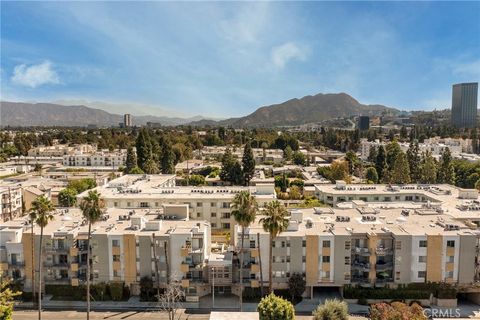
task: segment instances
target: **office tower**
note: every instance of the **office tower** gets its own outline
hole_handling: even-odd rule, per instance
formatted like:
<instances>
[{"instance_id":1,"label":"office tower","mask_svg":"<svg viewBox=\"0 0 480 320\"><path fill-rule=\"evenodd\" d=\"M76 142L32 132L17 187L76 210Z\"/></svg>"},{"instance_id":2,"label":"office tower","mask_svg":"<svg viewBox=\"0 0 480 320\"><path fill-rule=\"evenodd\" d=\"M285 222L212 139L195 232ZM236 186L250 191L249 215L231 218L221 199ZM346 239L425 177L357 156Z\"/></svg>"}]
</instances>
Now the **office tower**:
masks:
<instances>
[{"instance_id":1,"label":"office tower","mask_svg":"<svg viewBox=\"0 0 480 320\"><path fill-rule=\"evenodd\" d=\"M131 114L124 114L124 127L131 127L132 125L132 118Z\"/></svg>"},{"instance_id":2,"label":"office tower","mask_svg":"<svg viewBox=\"0 0 480 320\"><path fill-rule=\"evenodd\" d=\"M359 116L357 125L358 129L364 131L362 130L367 130L369 129L369 125L370 121L369 116Z\"/></svg>"},{"instance_id":3,"label":"office tower","mask_svg":"<svg viewBox=\"0 0 480 320\"><path fill-rule=\"evenodd\" d=\"M471 128L476 127L477 105L478 83L461 83L453 85L452 92L452 110L451 108L452 116L452 125L459 128Z\"/></svg>"}]
</instances>

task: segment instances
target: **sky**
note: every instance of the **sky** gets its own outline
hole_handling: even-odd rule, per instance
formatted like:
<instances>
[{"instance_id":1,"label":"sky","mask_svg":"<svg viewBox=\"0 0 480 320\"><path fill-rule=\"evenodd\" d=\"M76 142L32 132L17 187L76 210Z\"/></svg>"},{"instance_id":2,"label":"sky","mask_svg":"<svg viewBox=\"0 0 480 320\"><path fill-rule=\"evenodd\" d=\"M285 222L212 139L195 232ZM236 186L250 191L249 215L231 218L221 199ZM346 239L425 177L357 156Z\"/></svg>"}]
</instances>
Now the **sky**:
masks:
<instances>
[{"instance_id":1,"label":"sky","mask_svg":"<svg viewBox=\"0 0 480 320\"><path fill-rule=\"evenodd\" d=\"M461 82L478 82L480 78L480 2L41 2L15 2L1 1L0 99L15 101L98 101L146 107L166 115L225 117L246 115L259 107L313 94L347 92L363 104L382 104L404 110L420 110L449 108L451 104L451 84Z\"/></svg>"}]
</instances>

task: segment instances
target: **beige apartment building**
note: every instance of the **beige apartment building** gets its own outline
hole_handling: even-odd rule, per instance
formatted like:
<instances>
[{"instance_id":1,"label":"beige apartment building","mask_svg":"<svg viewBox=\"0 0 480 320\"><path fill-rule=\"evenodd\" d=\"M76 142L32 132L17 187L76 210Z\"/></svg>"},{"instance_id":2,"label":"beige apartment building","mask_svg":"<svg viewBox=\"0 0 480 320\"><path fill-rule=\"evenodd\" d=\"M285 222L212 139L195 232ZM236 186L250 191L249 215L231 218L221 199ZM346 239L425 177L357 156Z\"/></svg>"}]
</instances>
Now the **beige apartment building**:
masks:
<instances>
[{"instance_id":1,"label":"beige apartment building","mask_svg":"<svg viewBox=\"0 0 480 320\"><path fill-rule=\"evenodd\" d=\"M212 230L221 231L229 231L233 226L233 221L231 217L231 203L235 195L243 190L250 191L256 198L260 207L277 198L273 184L258 184L254 187L175 187L175 175L125 175L95 189L102 195L107 208L137 209L142 208L159 209L165 204L188 204L190 219L195 220L205 220L210 222ZM83 198L86 193L78 195L79 199Z\"/></svg>"}]
</instances>

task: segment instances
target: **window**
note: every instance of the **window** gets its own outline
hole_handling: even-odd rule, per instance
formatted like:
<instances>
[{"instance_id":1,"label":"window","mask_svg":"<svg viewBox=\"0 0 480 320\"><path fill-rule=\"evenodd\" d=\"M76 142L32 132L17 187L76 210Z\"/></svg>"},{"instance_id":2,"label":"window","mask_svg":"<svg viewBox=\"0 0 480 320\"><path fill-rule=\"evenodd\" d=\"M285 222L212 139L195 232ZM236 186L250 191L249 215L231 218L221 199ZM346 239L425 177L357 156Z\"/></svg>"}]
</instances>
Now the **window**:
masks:
<instances>
[{"instance_id":1,"label":"window","mask_svg":"<svg viewBox=\"0 0 480 320\"><path fill-rule=\"evenodd\" d=\"M306 261L306 256L302 256L302 262L305 263Z\"/></svg>"},{"instance_id":2,"label":"window","mask_svg":"<svg viewBox=\"0 0 480 320\"><path fill-rule=\"evenodd\" d=\"M113 255L112 258L113 261L116 262L120 261L120 255Z\"/></svg>"},{"instance_id":3,"label":"window","mask_svg":"<svg viewBox=\"0 0 480 320\"><path fill-rule=\"evenodd\" d=\"M256 245L255 240L250 240L250 244L249 247L252 248L256 248Z\"/></svg>"},{"instance_id":4,"label":"window","mask_svg":"<svg viewBox=\"0 0 480 320\"><path fill-rule=\"evenodd\" d=\"M127 207L130 207L131 205L131 203L129 202L127 202Z\"/></svg>"},{"instance_id":5,"label":"window","mask_svg":"<svg viewBox=\"0 0 480 320\"><path fill-rule=\"evenodd\" d=\"M228 212L226 213L222 213L222 219L229 219L230 217L230 213Z\"/></svg>"},{"instance_id":6,"label":"window","mask_svg":"<svg viewBox=\"0 0 480 320\"><path fill-rule=\"evenodd\" d=\"M286 256L286 262L289 263L290 263L290 256Z\"/></svg>"},{"instance_id":7,"label":"window","mask_svg":"<svg viewBox=\"0 0 480 320\"><path fill-rule=\"evenodd\" d=\"M446 271L445 277L448 279L452 279L454 275L453 271L448 271L447 273Z\"/></svg>"},{"instance_id":8,"label":"window","mask_svg":"<svg viewBox=\"0 0 480 320\"><path fill-rule=\"evenodd\" d=\"M222 228L225 229L230 229L230 223L222 223Z\"/></svg>"},{"instance_id":9,"label":"window","mask_svg":"<svg viewBox=\"0 0 480 320\"><path fill-rule=\"evenodd\" d=\"M447 243L447 247L452 248L456 247L455 246L455 241L453 240L448 240Z\"/></svg>"},{"instance_id":10,"label":"window","mask_svg":"<svg viewBox=\"0 0 480 320\"><path fill-rule=\"evenodd\" d=\"M427 261L427 257L425 256L419 256L418 258L418 262L421 263L426 263Z\"/></svg>"},{"instance_id":11,"label":"window","mask_svg":"<svg viewBox=\"0 0 480 320\"><path fill-rule=\"evenodd\" d=\"M330 248L330 241L323 241L323 248Z\"/></svg>"},{"instance_id":12,"label":"window","mask_svg":"<svg viewBox=\"0 0 480 320\"><path fill-rule=\"evenodd\" d=\"M212 207L216 207L216 203L215 202L211 202L210 205Z\"/></svg>"},{"instance_id":13,"label":"window","mask_svg":"<svg viewBox=\"0 0 480 320\"><path fill-rule=\"evenodd\" d=\"M217 216L216 212L212 212L211 215L211 217L215 218Z\"/></svg>"},{"instance_id":14,"label":"window","mask_svg":"<svg viewBox=\"0 0 480 320\"><path fill-rule=\"evenodd\" d=\"M211 223L211 228L217 228L217 224L215 223Z\"/></svg>"},{"instance_id":15,"label":"window","mask_svg":"<svg viewBox=\"0 0 480 320\"><path fill-rule=\"evenodd\" d=\"M396 240L395 245L396 250L401 250L402 244L402 242L401 241L397 241Z\"/></svg>"},{"instance_id":16,"label":"window","mask_svg":"<svg viewBox=\"0 0 480 320\"><path fill-rule=\"evenodd\" d=\"M330 263L330 256L322 256L322 262L325 263Z\"/></svg>"},{"instance_id":17,"label":"window","mask_svg":"<svg viewBox=\"0 0 480 320\"><path fill-rule=\"evenodd\" d=\"M140 202L140 207L143 208L148 208L149 207L149 203L147 202Z\"/></svg>"},{"instance_id":18,"label":"window","mask_svg":"<svg viewBox=\"0 0 480 320\"><path fill-rule=\"evenodd\" d=\"M453 263L454 261L454 256L448 256L447 259L447 263Z\"/></svg>"},{"instance_id":19,"label":"window","mask_svg":"<svg viewBox=\"0 0 480 320\"><path fill-rule=\"evenodd\" d=\"M285 241L281 241L281 248L285 248L286 244Z\"/></svg>"},{"instance_id":20,"label":"window","mask_svg":"<svg viewBox=\"0 0 480 320\"><path fill-rule=\"evenodd\" d=\"M401 273L397 271L395 274L395 280L400 280L400 277Z\"/></svg>"},{"instance_id":21,"label":"window","mask_svg":"<svg viewBox=\"0 0 480 320\"><path fill-rule=\"evenodd\" d=\"M425 278L426 276L426 271L418 271L418 278Z\"/></svg>"},{"instance_id":22,"label":"window","mask_svg":"<svg viewBox=\"0 0 480 320\"><path fill-rule=\"evenodd\" d=\"M349 256L345 256L345 265L350 265L351 263L351 257Z\"/></svg>"},{"instance_id":23,"label":"window","mask_svg":"<svg viewBox=\"0 0 480 320\"><path fill-rule=\"evenodd\" d=\"M427 246L427 240L420 240L419 243L419 247L422 248L426 248Z\"/></svg>"},{"instance_id":24,"label":"window","mask_svg":"<svg viewBox=\"0 0 480 320\"><path fill-rule=\"evenodd\" d=\"M302 243L302 247L306 247L306 240L303 240Z\"/></svg>"},{"instance_id":25,"label":"window","mask_svg":"<svg viewBox=\"0 0 480 320\"><path fill-rule=\"evenodd\" d=\"M350 280L350 273L346 272L345 274L344 272L344 280Z\"/></svg>"},{"instance_id":26,"label":"window","mask_svg":"<svg viewBox=\"0 0 480 320\"><path fill-rule=\"evenodd\" d=\"M202 207L202 203L201 202L197 202L197 207Z\"/></svg>"},{"instance_id":27,"label":"window","mask_svg":"<svg viewBox=\"0 0 480 320\"><path fill-rule=\"evenodd\" d=\"M345 241L345 250L351 250L351 242L349 241Z\"/></svg>"},{"instance_id":28,"label":"window","mask_svg":"<svg viewBox=\"0 0 480 320\"><path fill-rule=\"evenodd\" d=\"M112 247L120 247L120 241L118 240L112 240Z\"/></svg>"}]
</instances>

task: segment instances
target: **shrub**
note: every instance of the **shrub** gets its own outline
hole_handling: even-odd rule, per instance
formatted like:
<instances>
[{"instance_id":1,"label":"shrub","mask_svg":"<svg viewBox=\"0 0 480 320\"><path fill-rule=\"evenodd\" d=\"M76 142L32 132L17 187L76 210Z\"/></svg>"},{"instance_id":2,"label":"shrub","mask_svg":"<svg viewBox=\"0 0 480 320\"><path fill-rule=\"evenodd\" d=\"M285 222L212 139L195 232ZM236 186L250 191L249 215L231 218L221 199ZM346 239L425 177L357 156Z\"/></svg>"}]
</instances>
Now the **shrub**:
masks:
<instances>
[{"instance_id":1,"label":"shrub","mask_svg":"<svg viewBox=\"0 0 480 320\"><path fill-rule=\"evenodd\" d=\"M423 312L423 308L417 304L410 306L400 302L394 302L390 304L385 303L373 304L370 309L370 319L373 320L398 319L425 320L427 319Z\"/></svg>"},{"instance_id":2,"label":"shrub","mask_svg":"<svg viewBox=\"0 0 480 320\"><path fill-rule=\"evenodd\" d=\"M327 299L323 305L319 305L316 310L313 311L313 320L348 320L348 306L345 302L335 299L331 300Z\"/></svg>"},{"instance_id":3,"label":"shrub","mask_svg":"<svg viewBox=\"0 0 480 320\"><path fill-rule=\"evenodd\" d=\"M276 296L276 295L272 293L267 296L263 298L258 305L257 310L259 313L259 320L275 320L279 319L286 320L291 320L295 319L294 313L294 309L292 304L286 300Z\"/></svg>"},{"instance_id":4,"label":"shrub","mask_svg":"<svg viewBox=\"0 0 480 320\"><path fill-rule=\"evenodd\" d=\"M360 297L357 302L359 305L367 305L368 303L367 299L364 297Z\"/></svg>"},{"instance_id":5,"label":"shrub","mask_svg":"<svg viewBox=\"0 0 480 320\"><path fill-rule=\"evenodd\" d=\"M294 273L289 277L288 281L289 291L292 299L294 299L298 297L301 297L304 292L306 288L306 283L302 275L298 273Z\"/></svg>"},{"instance_id":6,"label":"shrub","mask_svg":"<svg viewBox=\"0 0 480 320\"><path fill-rule=\"evenodd\" d=\"M111 283L109 286L110 295L112 300L114 301L118 301L122 300L124 288L123 283Z\"/></svg>"}]
</instances>

